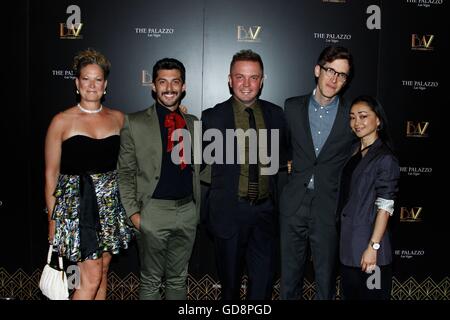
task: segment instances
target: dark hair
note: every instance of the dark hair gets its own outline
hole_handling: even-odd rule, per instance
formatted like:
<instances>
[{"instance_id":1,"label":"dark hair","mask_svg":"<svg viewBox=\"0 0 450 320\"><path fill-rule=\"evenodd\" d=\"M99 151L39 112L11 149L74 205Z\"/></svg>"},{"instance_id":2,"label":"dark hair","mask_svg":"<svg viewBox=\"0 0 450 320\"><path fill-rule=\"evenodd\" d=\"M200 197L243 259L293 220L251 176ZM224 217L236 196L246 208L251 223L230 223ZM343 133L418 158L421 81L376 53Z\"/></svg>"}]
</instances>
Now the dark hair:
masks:
<instances>
[{"instance_id":1,"label":"dark hair","mask_svg":"<svg viewBox=\"0 0 450 320\"><path fill-rule=\"evenodd\" d=\"M388 122L386 114L380 102L375 98L371 96L367 95L361 95L356 98L352 101L351 106L352 106L358 103L363 103L367 105L376 115L380 119L380 123L377 129L379 138L393 151L394 147L393 142L390 135L388 127Z\"/></svg>"},{"instance_id":2,"label":"dark hair","mask_svg":"<svg viewBox=\"0 0 450 320\"><path fill-rule=\"evenodd\" d=\"M79 78L81 69L90 64L95 64L99 66L103 71L104 78L107 79L110 71L111 65L108 59L101 53L89 47L87 50L81 51L74 57L73 64L73 70L76 77Z\"/></svg>"},{"instance_id":3,"label":"dark hair","mask_svg":"<svg viewBox=\"0 0 450 320\"><path fill-rule=\"evenodd\" d=\"M351 75L353 68L353 58L351 54L347 48L340 46L327 46L321 53L317 61L317 64L322 66L326 63L330 63L338 59L344 59L348 61L349 67L350 67L349 72Z\"/></svg>"},{"instance_id":4,"label":"dark hair","mask_svg":"<svg viewBox=\"0 0 450 320\"><path fill-rule=\"evenodd\" d=\"M230 73L233 66L237 61L250 61L257 62L259 63L261 67L262 73L264 73L264 68L262 59L260 55L249 49L244 49L234 54L232 60L230 64Z\"/></svg>"},{"instance_id":5,"label":"dark hair","mask_svg":"<svg viewBox=\"0 0 450 320\"><path fill-rule=\"evenodd\" d=\"M157 61L153 67L152 78L153 81L155 81L158 75L158 71L161 70L171 70L175 69L180 71L182 82L185 83L185 68L183 64L183 63L176 59L172 58L164 58L158 61Z\"/></svg>"}]
</instances>

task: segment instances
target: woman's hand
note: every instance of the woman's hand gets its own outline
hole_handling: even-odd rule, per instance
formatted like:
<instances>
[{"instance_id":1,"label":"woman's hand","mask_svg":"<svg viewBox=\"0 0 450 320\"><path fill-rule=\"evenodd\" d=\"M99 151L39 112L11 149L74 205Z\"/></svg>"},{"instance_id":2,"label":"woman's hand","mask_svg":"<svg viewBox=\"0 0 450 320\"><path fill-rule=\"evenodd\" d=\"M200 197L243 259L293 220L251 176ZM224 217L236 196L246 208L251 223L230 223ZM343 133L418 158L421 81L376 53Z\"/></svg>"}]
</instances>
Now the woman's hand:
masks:
<instances>
[{"instance_id":1,"label":"woman's hand","mask_svg":"<svg viewBox=\"0 0 450 320\"><path fill-rule=\"evenodd\" d=\"M180 105L179 107L180 111L184 114L187 114L188 112L188 108L184 105Z\"/></svg>"},{"instance_id":2,"label":"woman's hand","mask_svg":"<svg viewBox=\"0 0 450 320\"><path fill-rule=\"evenodd\" d=\"M364 252L362 256L360 266L361 264L361 269L363 272L370 273L374 270L375 270L377 258L377 251L375 250L369 245L367 249Z\"/></svg>"},{"instance_id":3,"label":"woman's hand","mask_svg":"<svg viewBox=\"0 0 450 320\"><path fill-rule=\"evenodd\" d=\"M140 231L141 216L139 212L138 212L134 214L130 217L130 218L135 228Z\"/></svg>"},{"instance_id":4,"label":"woman's hand","mask_svg":"<svg viewBox=\"0 0 450 320\"><path fill-rule=\"evenodd\" d=\"M49 220L48 231L48 239L49 243L53 243L53 242L55 235L56 224L55 220Z\"/></svg>"},{"instance_id":5,"label":"woman's hand","mask_svg":"<svg viewBox=\"0 0 450 320\"><path fill-rule=\"evenodd\" d=\"M290 174L292 173L292 160L288 160L287 165L287 173Z\"/></svg>"}]
</instances>

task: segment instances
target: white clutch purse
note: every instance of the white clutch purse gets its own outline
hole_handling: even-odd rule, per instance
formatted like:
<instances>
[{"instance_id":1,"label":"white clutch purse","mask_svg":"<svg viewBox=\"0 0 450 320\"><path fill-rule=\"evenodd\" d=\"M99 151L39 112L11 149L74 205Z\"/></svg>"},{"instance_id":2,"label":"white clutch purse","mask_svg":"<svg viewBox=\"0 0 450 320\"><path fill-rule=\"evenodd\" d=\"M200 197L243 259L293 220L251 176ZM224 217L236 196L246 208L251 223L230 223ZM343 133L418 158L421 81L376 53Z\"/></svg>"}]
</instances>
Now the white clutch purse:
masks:
<instances>
[{"instance_id":1,"label":"white clutch purse","mask_svg":"<svg viewBox=\"0 0 450 320\"><path fill-rule=\"evenodd\" d=\"M63 268L63 262L62 257L58 257L59 266L59 270L54 268L50 264L53 251L53 245L50 245L47 258L47 263L44 268L39 283L39 287L43 294L51 300L68 300L69 296L67 275Z\"/></svg>"}]
</instances>

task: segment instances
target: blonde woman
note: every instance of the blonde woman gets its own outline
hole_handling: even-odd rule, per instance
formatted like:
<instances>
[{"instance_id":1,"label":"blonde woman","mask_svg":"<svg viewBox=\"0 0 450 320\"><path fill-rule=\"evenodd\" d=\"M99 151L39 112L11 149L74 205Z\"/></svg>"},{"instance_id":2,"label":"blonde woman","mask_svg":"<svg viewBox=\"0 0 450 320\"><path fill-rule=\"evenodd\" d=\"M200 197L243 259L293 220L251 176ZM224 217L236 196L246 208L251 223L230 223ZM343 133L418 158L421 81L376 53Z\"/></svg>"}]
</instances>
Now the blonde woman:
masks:
<instances>
[{"instance_id":1,"label":"blonde woman","mask_svg":"<svg viewBox=\"0 0 450 320\"><path fill-rule=\"evenodd\" d=\"M56 115L52 120L47 133L45 144L45 190L46 204L49 215L49 239L58 250L59 254L78 265L80 273L80 284L73 294L73 299L95 300L105 300L107 295L107 274L112 255L128 247L131 233L127 225L125 212L120 201L117 180L116 165L120 144L120 132L125 117L121 112L102 105L101 101L106 92L110 63L104 55L92 49L88 49L79 53L74 59L73 69L76 77L75 82L79 103Z\"/></svg>"}]
</instances>

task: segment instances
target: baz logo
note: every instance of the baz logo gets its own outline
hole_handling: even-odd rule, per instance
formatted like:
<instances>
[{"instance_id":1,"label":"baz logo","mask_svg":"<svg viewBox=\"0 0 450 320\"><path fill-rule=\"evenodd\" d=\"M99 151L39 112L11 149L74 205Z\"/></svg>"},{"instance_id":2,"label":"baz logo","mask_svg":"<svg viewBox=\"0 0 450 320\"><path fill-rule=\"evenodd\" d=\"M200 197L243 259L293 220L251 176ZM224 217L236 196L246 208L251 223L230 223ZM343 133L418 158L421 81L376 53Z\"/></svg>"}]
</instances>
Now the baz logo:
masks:
<instances>
[{"instance_id":1,"label":"baz logo","mask_svg":"<svg viewBox=\"0 0 450 320\"><path fill-rule=\"evenodd\" d=\"M237 26L237 40L241 42L261 42L259 35L260 35L262 28L261 26L252 26L247 28L244 26Z\"/></svg>"},{"instance_id":2,"label":"baz logo","mask_svg":"<svg viewBox=\"0 0 450 320\"><path fill-rule=\"evenodd\" d=\"M420 138L428 137L427 129L428 129L430 123L428 122L421 122L407 121L406 136L409 137L422 137Z\"/></svg>"},{"instance_id":3,"label":"baz logo","mask_svg":"<svg viewBox=\"0 0 450 320\"><path fill-rule=\"evenodd\" d=\"M60 39L82 39L81 31L83 26L81 22L81 10L79 6L75 5L71 5L67 7L66 13L71 15L67 18L66 23L60 23Z\"/></svg>"},{"instance_id":4,"label":"baz logo","mask_svg":"<svg viewBox=\"0 0 450 320\"><path fill-rule=\"evenodd\" d=\"M411 37L411 49L413 50L428 51L433 51L435 47L431 46L434 39L434 35L424 35L412 34Z\"/></svg>"},{"instance_id":5,"label":"baz logo","mask_svg":"<svg viewBox=\"0 0 450 320\"><path fill-rule=\"evenodd\" d=\"M422 222L422 207L414 207L410 208L402 207L400 209L400 222Z\"/></svg>"}]
</instances>

